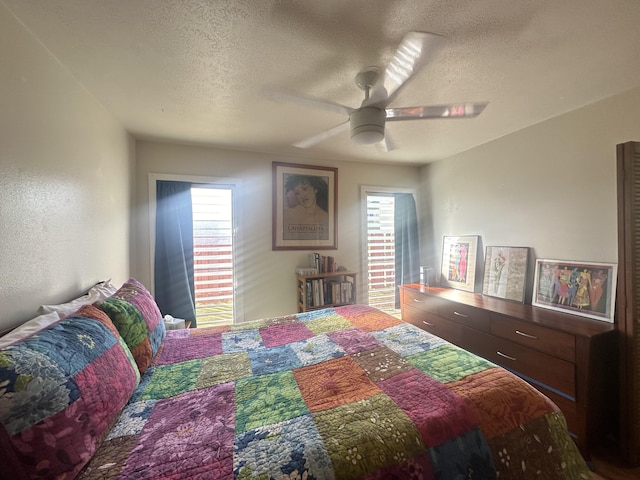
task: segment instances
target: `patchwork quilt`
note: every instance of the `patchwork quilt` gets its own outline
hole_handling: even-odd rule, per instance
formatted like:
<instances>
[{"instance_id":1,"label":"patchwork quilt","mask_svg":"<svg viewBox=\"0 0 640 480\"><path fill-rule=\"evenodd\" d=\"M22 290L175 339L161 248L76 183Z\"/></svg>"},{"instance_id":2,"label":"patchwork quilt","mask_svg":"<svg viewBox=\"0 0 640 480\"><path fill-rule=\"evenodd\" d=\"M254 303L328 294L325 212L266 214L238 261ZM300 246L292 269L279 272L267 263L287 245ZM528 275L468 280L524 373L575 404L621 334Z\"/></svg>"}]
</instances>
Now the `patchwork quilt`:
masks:
<instances>
[{"instance_id":1,"label":"patchwork quilt","mask_svg":"<svg viewBox=\"0 0 640 480\"><path fill-rule=\"evenodd\" d=\"M252 322L225 328L205 328L169 331L124 409L79 477L84 480L101 479L396 479L512 478L569 479L590 479L590 472L568 434L564 418L553 403L522 380L503 369L422 330L368 306L358 305L327 309Z\"/></svg>"}]
</instances>

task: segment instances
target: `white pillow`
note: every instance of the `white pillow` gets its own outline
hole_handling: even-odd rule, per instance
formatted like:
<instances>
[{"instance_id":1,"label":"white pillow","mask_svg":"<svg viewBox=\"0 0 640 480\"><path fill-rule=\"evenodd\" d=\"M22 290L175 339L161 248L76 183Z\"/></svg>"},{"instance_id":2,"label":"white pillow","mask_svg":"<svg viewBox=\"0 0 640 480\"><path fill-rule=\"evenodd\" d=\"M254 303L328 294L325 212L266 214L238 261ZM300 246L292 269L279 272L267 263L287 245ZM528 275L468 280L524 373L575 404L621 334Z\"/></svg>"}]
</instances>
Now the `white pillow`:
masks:
<instances>
[{"instance_id":1,"label":"white pillow","mask_svg":"<svg viewBox=\"0 0 640 480\"><path fill-rule=\"evenodd\" d=\"M117 287L111 284L111 278L105 281L97 284L89 290L88 294L90 295L94 293L98 295L98 300L95 301L101 301L106 299L112 296L118 289Z\"/></svg>"},{"instance_id":2,"label":"white pillow","mask_svg":"<svg viewBox=\"0 0 640 480\"><path fill-rule=\"evenodd\" d=\"M114 294L118 290L111 283L110 279L93 286L86 294L65 303L50 305L41 305L38 310L38 314L57 313L61 319L72 314L85 305L91 304L95 302L104 300Z\"/></svg>"},{"instance_id":3,"label":"white pillow","mask_svg":"<svg viewBox=\"0 0 640 480\"><path fill-rule=\"evenodd\" d=\"M51 312L34 318L19 326L0 338L0 348L3 348L11 344L28 337L42 330L61 319L57 312Z\"/></svg>"}]
</instances>

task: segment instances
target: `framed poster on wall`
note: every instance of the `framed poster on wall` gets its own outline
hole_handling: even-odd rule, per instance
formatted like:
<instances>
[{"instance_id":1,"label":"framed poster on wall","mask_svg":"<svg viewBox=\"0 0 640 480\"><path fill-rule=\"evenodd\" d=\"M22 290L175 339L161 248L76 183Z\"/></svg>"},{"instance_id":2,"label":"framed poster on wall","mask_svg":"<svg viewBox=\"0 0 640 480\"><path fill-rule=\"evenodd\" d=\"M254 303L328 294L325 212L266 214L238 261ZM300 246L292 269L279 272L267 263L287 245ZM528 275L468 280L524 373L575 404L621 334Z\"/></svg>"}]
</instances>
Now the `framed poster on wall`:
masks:
<instances>
[{"instance_id":1,"label":"framed poster on wall","mask_svg":"<svg viewBox=\"0 0 640 480\"><path fill-rule=\"evenodd\" d=\"M273 220L272 233L273 239L272 250L337 249L337 168L273 162Z\"/></svg>"}]
</instances>

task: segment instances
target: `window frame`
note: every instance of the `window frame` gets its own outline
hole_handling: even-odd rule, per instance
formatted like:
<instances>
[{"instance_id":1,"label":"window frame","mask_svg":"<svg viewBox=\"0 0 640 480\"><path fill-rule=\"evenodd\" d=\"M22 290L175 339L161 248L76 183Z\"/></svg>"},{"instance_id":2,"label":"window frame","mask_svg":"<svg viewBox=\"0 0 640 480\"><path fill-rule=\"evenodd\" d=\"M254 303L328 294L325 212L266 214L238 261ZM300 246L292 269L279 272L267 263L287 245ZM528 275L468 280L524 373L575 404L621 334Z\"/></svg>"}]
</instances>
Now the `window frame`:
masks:
<instances>
[{"instance_id":1,"label":"window frame","mask_svg":"<svg viewBox=\"0 0 640 480\"><path fill-rule=\"evenodd\" d=\"M360 192L361 218L361 265L363 266L362 285L361 289L364 293L360 298L366 299L366 304L369 305L368 264L368 231L367 226L368 222L367 211L367 196L376 194L383 195L392 195L398 193L411 193L416 201L416 206L418 205L417 198L417 189L413 188L393 187L379 186L361 185ZM417 213L419 214L419 209Z\"/></svg>"},{"instance_id":2,"label":"window frame","mask_svg":"<svg viewBox=\"0 0 640 480\"><path fill-rule=\"evenodd\" d=\"M228 188L232 190L232 206L233 252L233 297L234 313L233 324L239 323L244 320L244 299L242 257L242 243L240 223L242 179L229 177L218 177L191 175L148 173L149 210L149 253L150 291L155 293L154 274L155 242L156 212L156 181L175 181L188 182L194 184L212 185L222 188Z\"/></svg>"}]
</instances>

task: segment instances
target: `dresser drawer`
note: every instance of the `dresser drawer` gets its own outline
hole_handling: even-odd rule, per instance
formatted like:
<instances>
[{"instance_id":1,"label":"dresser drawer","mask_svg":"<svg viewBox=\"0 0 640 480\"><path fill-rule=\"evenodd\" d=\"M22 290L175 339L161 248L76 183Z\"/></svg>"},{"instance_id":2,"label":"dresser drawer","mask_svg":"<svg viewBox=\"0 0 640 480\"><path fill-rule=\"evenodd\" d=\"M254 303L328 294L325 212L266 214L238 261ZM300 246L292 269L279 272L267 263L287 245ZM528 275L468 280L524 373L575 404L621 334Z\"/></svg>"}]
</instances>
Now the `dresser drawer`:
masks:
<instances>
[{"instance_id":1,"label":"dresser drawer","mask_svg":"<svg viewBox=\"0 0 640 480\"><path fill-rule=\"evenodd\" d=\"M480 330L490 332L490 313L487 311L463 304L444 301L438 305L438 315L449 320Z\"/></svg>"},{"instance_id":2,"label":"dresser drawer","mask_svg":"<svg viewBox=\"0 0 640 480\"><path fill-rule=\"evenodd\" d=\"M402 311L402 319L430 333L455 344L460 344L462 333L461 334L462 327L461 325L442 318L419 309L411 305L406 305Z\"/></svg>"},{"instance_id":3,"label":"dresser drawer","mask_svg":"<svg viewBox=\"0 0 640 480\"><path fill-rule=\"evenodd\" d=\"M557 357L562 358L571 362L575 362L575 336L570 334L540 326L516 320L512 318L496 314L492 314L491 327L491 333L514 342Z\"/></svg>"},{"instance_id":4,"label":"dresser drawer","mask_svg":"<svg viewBox=\"0 0 640 480\"><path fill-rule=\"evenodd\" d=\"M576 381L575 364L532 349L504 339L465 328L463 332L463 347L493 362L552 388L574 398L576 397Z\"/></svg>"},{"instance_id":5,"label":"dresser drawer","mask_svg":"<svg viewBox=\"0 0 640 480\"><path fill-rule=\"evenodd\" d=\"M411 306L417 309L437 315L439 299L435 297L422 294L419 292L407 289L402 289L402 306Z\"/></svg>"}]
</instances>

